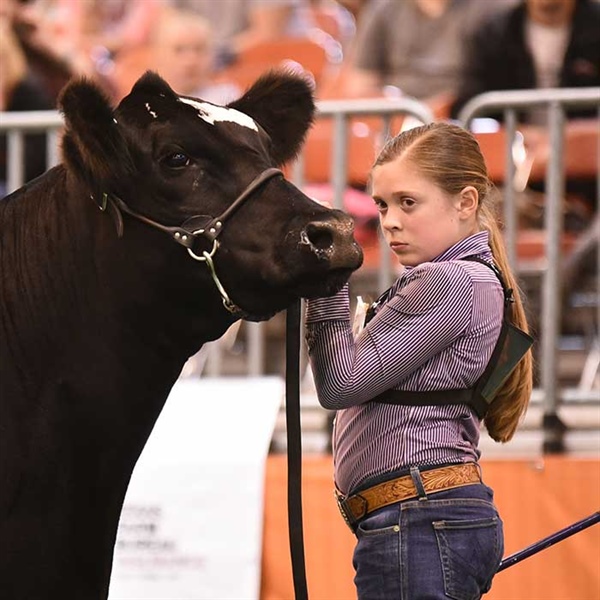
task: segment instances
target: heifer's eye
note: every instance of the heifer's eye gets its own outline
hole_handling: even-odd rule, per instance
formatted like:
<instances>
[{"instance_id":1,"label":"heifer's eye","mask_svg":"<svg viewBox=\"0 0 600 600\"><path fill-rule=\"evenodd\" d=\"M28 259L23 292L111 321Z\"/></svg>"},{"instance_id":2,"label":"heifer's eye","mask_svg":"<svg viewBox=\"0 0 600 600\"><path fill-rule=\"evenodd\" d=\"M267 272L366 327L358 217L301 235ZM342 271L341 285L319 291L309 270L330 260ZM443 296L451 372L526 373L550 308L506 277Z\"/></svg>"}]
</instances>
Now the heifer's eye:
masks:
<instances>
[{"instance_id":1,"label":"heifer's eye","mask_svg":"<svg viewBox=\"0 0 600 600\"><path fill-rule=\"evenodd\" d=\"M185 154L181 152L173 152L165 157L162 162L166 166L170 168L176 169L183 168L189 166L191 159Z\"/></svg>"}]
</instances>

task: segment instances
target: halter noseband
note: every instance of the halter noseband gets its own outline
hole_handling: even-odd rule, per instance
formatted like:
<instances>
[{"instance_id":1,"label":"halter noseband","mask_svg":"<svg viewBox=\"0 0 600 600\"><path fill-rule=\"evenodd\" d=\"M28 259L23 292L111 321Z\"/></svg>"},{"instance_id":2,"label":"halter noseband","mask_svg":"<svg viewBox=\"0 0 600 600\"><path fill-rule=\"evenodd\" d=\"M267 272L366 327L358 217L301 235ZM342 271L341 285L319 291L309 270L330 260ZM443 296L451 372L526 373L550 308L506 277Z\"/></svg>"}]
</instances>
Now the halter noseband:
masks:
<instances>
[{"instance_id":1,"label":"halter noseband","mask_svg":"<svg viewBox=\"0 0 600 600\"><path fill-rule=\"evenodd\" d=\"M186 248L190 256L197 261L206 262L213 280L221 296L224 307L231 313L240 318L248 314L233 303L216 274L213 258L219 246L217 238L222 231L225 223L250 195L274 176L282 174L282 170L275 168L269 168L262 172L247 186L227 209L219 216L215 218L205 215L196 215L188 219L179 227L166 226L134 211L120 198L113 194L103 193L101 203L97 203L100 210L106 211L109 205L114 209L117 224L118 236L122 237L123 229L121 211L148 225L166 233L176 242ZM195 252L198 239L203 239L213 245L210 251L202 250L200 255Z\"/></svg>"}]
</instances>

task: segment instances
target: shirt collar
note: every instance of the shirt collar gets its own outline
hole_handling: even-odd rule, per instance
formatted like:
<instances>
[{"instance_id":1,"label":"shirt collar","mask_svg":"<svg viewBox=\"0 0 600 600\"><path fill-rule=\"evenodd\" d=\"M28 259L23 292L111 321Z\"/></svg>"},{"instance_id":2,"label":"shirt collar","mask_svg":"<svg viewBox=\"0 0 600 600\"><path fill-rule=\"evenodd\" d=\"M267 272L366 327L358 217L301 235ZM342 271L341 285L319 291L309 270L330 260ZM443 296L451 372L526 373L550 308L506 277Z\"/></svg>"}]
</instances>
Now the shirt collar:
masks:
<instances>
[{"instance_id":1,"label":"shirt collar","mask_svg":"<svg viewBox=\"0 0 600 600\"><path fill-rule=\"evenodd\" d=\"M492 253L489 244L489 233L486 229L461 240L428 262L435 263L453 260L459 260L467 256L478 255L483 255L484 258L492 259ZM403 271L392 287L398 287L400 283L405 281L406 279L416 267L414 266L404 266Z\"/></svg>"},{"instance_id":2,"label":"shirt collar","mask_svg":"<svg viewBox=\"0 0 600 600\"><path fill-rule=\"evenodd\" d=\"M491 255L491 250L489 243L489 232L484 230L463 239L430 261L435 263L444 261L455 260L459 260L467 256L476 255Z\"/></svg>"}]
</instances>

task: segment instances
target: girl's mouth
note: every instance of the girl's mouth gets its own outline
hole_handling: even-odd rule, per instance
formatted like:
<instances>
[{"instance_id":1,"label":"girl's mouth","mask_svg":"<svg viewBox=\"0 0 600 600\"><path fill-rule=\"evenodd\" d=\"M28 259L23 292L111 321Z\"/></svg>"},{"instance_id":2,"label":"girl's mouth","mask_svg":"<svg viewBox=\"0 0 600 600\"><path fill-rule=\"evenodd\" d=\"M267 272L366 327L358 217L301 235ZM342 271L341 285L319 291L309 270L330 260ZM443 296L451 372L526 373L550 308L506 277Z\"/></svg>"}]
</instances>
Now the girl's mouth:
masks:
<instances>
[{"instance_id":1,"label":"girl's mouth","mask_svg":"<svg viewBox=\"0 0 600 600\"><path fill-rule=\"evenodd\" d=\"M401 242L391 242L389 245L392 250L396 251L404 249L408 246L408 244Z\"/></svg>"}]
</instances>

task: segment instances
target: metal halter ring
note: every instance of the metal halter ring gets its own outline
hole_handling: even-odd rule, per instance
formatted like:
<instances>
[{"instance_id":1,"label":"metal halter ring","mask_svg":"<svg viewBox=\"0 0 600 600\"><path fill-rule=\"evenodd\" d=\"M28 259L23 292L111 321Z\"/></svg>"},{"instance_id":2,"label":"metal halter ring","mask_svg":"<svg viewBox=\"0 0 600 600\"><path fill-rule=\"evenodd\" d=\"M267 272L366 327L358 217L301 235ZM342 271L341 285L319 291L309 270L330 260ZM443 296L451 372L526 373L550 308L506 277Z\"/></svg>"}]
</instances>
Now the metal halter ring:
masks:
<instances>
[{"instance_id":1,"label":"metal halter ring","mask_svg":"<svg viewBox=\"0 0 600 600\"><path fill-rule=\"evenodd\" d=\"M216 238L213 243L213 246L210 252L211 253L203 252L203 256L199 256L194 253L190 248L186 248L189 254L195 261L205 262L207 259L206 257L212 258L216 252L219 246L219 242ZM205 232L201 229L193 232L194 236L195 235Z\"/></svg>"}]
</instances>

